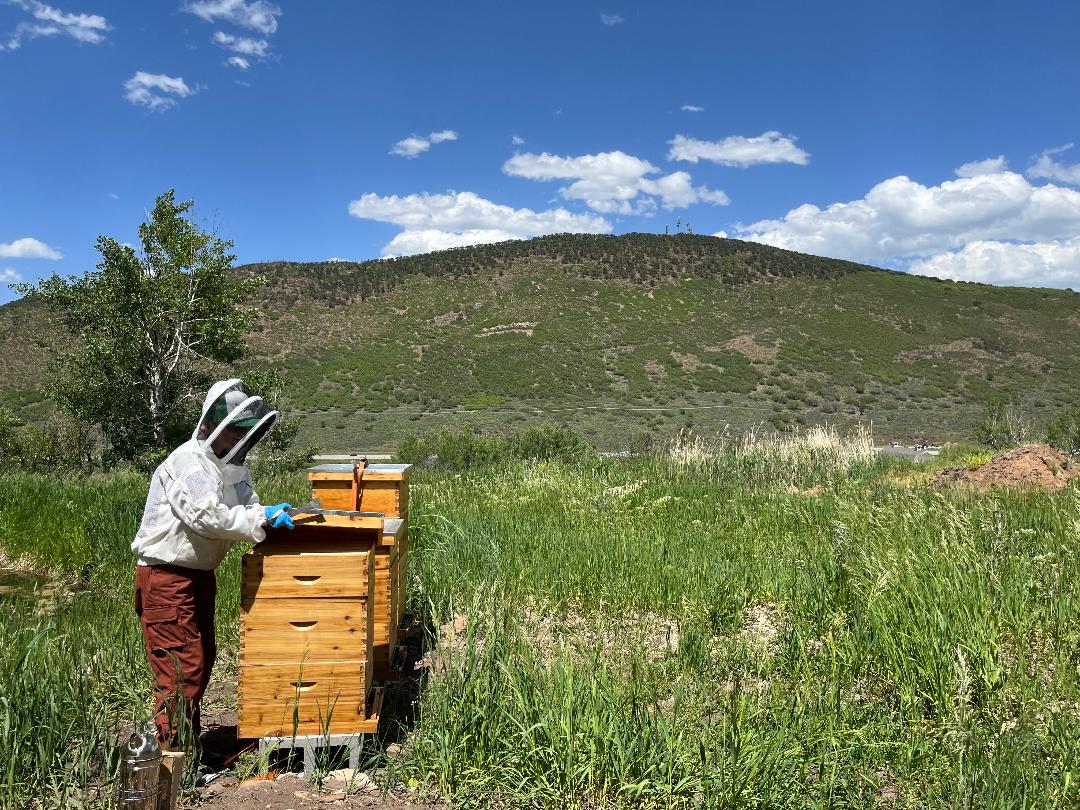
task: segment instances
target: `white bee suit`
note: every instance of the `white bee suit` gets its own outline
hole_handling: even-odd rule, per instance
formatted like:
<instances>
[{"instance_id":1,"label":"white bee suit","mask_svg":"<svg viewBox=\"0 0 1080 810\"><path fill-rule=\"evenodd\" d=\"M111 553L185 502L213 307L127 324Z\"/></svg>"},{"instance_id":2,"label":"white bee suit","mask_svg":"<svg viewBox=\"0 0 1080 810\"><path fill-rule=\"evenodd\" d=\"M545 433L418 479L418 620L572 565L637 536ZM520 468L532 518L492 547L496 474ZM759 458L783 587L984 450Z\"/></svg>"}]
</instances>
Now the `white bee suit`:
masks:
<instances>
[{"instance_id":1,"label":"white bee suit","mask_svg":"<svg viewBox=\"0 0 1080 810\"><path fill-rule=\"evenodd\" d=\"M234 542L244 539L258 543L264 539L264 511L253 488L247 467L243 463L246 454L276 423L279 414L246 389L240 380L232 379L215 383L206 395L199 422L191 438L172 452L153 474L142 521L132 545L139 565L172 564L199 570L212 570L222 561ZM218 458L210 446L227 425L241 421L250 425L247 432L223 458ZM218 422L212 432L203 428Z\"/></svg>"}]
</instances>

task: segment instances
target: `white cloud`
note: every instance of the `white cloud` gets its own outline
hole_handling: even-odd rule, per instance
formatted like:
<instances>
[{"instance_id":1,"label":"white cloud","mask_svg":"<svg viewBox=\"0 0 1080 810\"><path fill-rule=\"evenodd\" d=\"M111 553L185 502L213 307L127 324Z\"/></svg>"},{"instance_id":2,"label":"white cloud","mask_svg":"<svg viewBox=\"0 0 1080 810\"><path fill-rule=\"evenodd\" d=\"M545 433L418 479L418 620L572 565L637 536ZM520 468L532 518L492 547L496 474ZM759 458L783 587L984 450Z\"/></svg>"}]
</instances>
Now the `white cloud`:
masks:
<instances>
[{"instance_id":1,"label":"white cloud","mask_svg":"<svg viewBox=\"0 0 1080 810\"><path fill-rule=\"evenodd\" d=\"M264 39L257 39L246 37L239 37L219 31L216 31L213 37L214 43L226 49L245 56L252 56L260 58L266 58L270 43Z\"/></svg>"},{"instance_id":2,"label":"white cloud","mask_svg":"<svg viewBox=\"0 0 1080 810\"><path fill-rule=\"evenodd\" d=\"M21 274L12 268L5 268L0 271L0 284L12 284L21 282L23 280Z\"/></svg>"},{"instance_id":3,"label":"white cloud","mask_svg":"<svg viewBox=\"0 0 1080 810\"><path fill-rule=\"evenodd\" d=\"M722 191L709 189L703 186L693 186L690 174L681 170L655 179L642 180L641 188L644 193L659 196L663 207L667 209L684 208L699 202L714 205L726 205L730 203L728 196Z\"/></svg>"},{"instance_id":4,"label":"white cloud","mask_svg":"<svg viewBox=\"0 0 1080 810\"><path fill-rule=\"evenodd\" d=\"M965 163L954 170L957 177L973 177L985 174L993 174L1008 170L1007 163L1003 155L999 157Z\"/></svg>"},{"instance_id":5,"label":"white cloud","mask_svg":"<svg viewBox=\"0 0 1080 810\"><path fill-rule=\"evenodd\" d=\"M429 150L433 144L457 140L458 136L454 130L444 130L430 133L427 137L413 135L398 142L390 149L390 154L412 159Z\"/></svg>"},{"instance_id":6,"label":"white cloud","mask_svg":"<svg viewBox=\"0 0 1080 810\"><path fill-rule=\"evenodd\" d=\"M162 74L152 74L142 71L137 71L134 76L124 83L125 99L133 104L146 107L154 111L163 111L177 105L177 98L185 98L196 92L189 87L182 77L172 77Z\"/></svg>"},{"instance_id":7,"label":"white cloud","mask_svg":"<svg viewBox=\"0 0 1080 810\"><path fill-rule=\"evenodd\" d=\"M651 162L617 151L572 157L563 157L546 153L538 154L516 154L504 163L503 170L506 174L540 181L575 180L559 190L564 199L581 200L597 212L622 214L649 214L655 211L658 203L667 209L682 208L695 203L726 204L730 201L723 192L693 186L688 172L677 172L656 178L649 177L660 172Z\"/></svg>"},{"instance_id":8,"label":"white cloud","mask_svg":"<svg viewBox=\"0 0 1080 810\"><path fill-rule=\"evenodd\" d=\"M523 238L523 237L498 229L470 229L460 232L451 232L434 229L423 229L419 230L405 230L398 234L383 248L382 255L388 257L410 255L473 245L494 243Z\"/></svg>"},{"instance_id":9,"label":"white cloud","mask_svg":"<svg viewBox=\"0 0 1080 810\"><path fill-rule=\"evenodd\" d=\"M34 238L25 237L17 239L10 243L0 243L0 258L14 258L27 259L34 258L56 260L64 258L61 252Z\"/></svg>"},{"instance_id":10,"label":"white cloud","mask_svg":"<svg viewBox=\"0 0 1080 810\"><path fill-rule=\"evenodd\" d=\"M243 70L247 70L250 66L250 62L246 59L240 56L232 56L227 59L226 63L231 66Z\"/></svg>"},{"instance_id":11,"label":"white cloud","mask_svg":"<svg viewBox=\"0 0 1080 810\"><path fill-rule=\"evenodd\" d=\"M96 14L76 13L69 13L35 0L12 0L14 4L30 14L33 20L20 22L4 43L0 44L0 49L14 50L19 48L24 40L40 37L63 35L84 43L98 44L104 41L106 32L110 29L105 17Z\"/></svg>"},{"instance_id":12,"label":"white cloud","mask_svg":"<svg viewBox=\"0 0 1080 810\"><path fill-rule=\"evenodd\" d=\"M1044 287L1069 287L1080 290L1080 237L1070 239L1030 244L1019 244L997 241L977 241L967 244L959 251L943 253L912 263L908 269L913 273L957 280L987 283Z\"/></svg>"},{"instance_id":13,"label":"white cloud","mask_svg":"<svg viewBox=\"0 0 1080 810\"><path fill-rule=\"evenodd\" d=\"M356 218L385 222L401 226L404 230L383 248L383 256L403 255L466 245L517 239L552 233L610 233L611 225L601 217L589 214L575 214L561 208L537 212L526 208L516 209L487 200L471 192L450 192L443 194L421 194L381 196L373 193L365 194L349 204L349 213Z\"/></svg>"},{"instance_id":14,"label":"white cloud","mask_svg":"<svg viewBox=\"0 0 1080 810\"><path fill-rule=\"evenodd\" d=\"M1071 150L1074 144L1070 143L1063 146L1045 150L1031 167L1026 172L1027 176L1033 178L1042 178L1055 180L1073 185L1080 185L1080 164L1066 165L1055 160L1053 156Z\"/></svg>"},{"instance_id":15,"label":"white cloud","mask_svg":"<svg viewBox=\"0 0 1080 810\"><path fill-rule=\"evenodd\" d=\"M431 143L429 139L424 138L415 135L398 141L392 148L389 153L411 159L430 149Z\"/></svg>"},{"instance_id":16,"label":"white cloud","mask_svg":"<svg viewBox=\"0 0 1080 810\"><path fill-rule=\"evenodd\" d=\"M875 186L862 199L830 205L824 209L808 203L791 210L781 219L764 220L737 228L740 237L784 248L821 255L869 261L922 257L959 249L975 241L1044 242L1071 238L1080 231L1080 192L1054 185L1032 186L1022 175L1008 171L947 180L936 186L925 186L904 176L893 177Z\"/></svg>"},{"instance_id":17,"label":"white cloud","mask_svg":"<svg viewBox=\"0 0 1080 810\"><path fill-rule=\"evenodd\" d=\"M753 165L773 163L792 163L804 166L809 163L809 154L795 145L793 137L787 137L776 131L769 131L755 137L731 136L718 141L704 141L677 134L669 143L671 147L667 159L685 161L695 164L702 159L722 165L744 168Z\"/></svg>"},{"instance_id":18,"label":"white cloud","mask_svg":"<svg viewBox=\"0 0 1080 810\"><path fill-rule=\"evenodd\" d=\"M443 230L463 231L469 229L500 228L521 237L556 232L575 232L608 233L611 227L603 218L588 214L573 214L563 209L535 212L526 208L516 209L489 201L471 192L450 192L443 194L380 195L369 193L350 203L349 213L359 218L386 222L409 228L435 228Z\"/></svg>"},{"instance_id":19,"label":"white cloud","mask_svg":"<svg viewBox=\"0 0 1080 810\"><path fill-rule=\"evenodd\" d=\"M511 141L514 146L522 145L526 142L524 139L517 135L513 135Z\"/></svg>"},{"instance_id":20,"label":"white cloud","mask_svg":"<svg viewBox=\"0 0 1080 810\"><path fill-rule=\"evenodd\" d=\"M624 18L620 15L616 14L612 15L606 14L601 14L600 17L601 22L606 26L613 26L618 25L624 22Z\"/></svg>"},{"instance_id":21,"label":"white cloud","mask_svg":"<svg viewBox=\"0 0 1080 810\"><path fill-rule=\"evenodd\" d=\"M55 33L62 33L79 41L94 44L98 44L104 40L104 34L109 28L106 19L101 15L81 13L66 13L58 9L39 2L32 2L23 5L24 9L28 7L35 19L48 26L54 26L59 30Z\"/></svg>"},{"instance_id":22,"label":"white cloud","mask_svg":"<svg viewBox=\"0 0 1080 810\"><path fill-rule=\"evenodd\" d=\"M680 107L681 111L695 113L703 112L705 108L700 106L687 104Z\"/></svg>"},{"instance_id":23,"label":"white cloud","mask_svg":"<svg viewBox=\"0 0 1080 810\"><path fill-rule=\"evenodd\" d=\"M278 28L278 17L282 12L278 6L263 0L248 2L241 0L194 0L184 5L184 10L195 15L208 22L223 20L265 35L272 35Z\"/></svg>"}]
</instances>

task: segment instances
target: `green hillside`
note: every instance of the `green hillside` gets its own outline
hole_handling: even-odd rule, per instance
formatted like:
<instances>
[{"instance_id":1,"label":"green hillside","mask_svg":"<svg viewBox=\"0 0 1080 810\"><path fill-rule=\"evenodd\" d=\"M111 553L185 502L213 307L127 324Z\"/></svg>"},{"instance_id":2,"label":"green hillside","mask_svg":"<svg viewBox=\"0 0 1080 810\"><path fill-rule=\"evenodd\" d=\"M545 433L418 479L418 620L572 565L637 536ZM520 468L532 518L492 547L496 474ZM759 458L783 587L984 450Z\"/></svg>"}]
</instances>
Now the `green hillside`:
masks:
<instances>
[{"instance_id":1,"label":"green hillside","mask_svg":"<svg viewBox=\"0 0 1080 810\"><path fill-rule=\"evenodd\" d=\"M988 396L1018 397L1038 420L1072 403L1080 381L1075 335L1080 322L1080 297L1070 291L1005 288L944 282L712 236L631 234L623 236L562 235L381 261L256 264L239 269L268 277L260 296L263 314L251 343L258 356L289 369L291 409L305 412L305 435L327 450L390 448L403 431L418 432L468 422L486 430L508 429L535 418L569 423L603 448L640 447L690 425L697 430L872 420L877 436L946 439L967 435ZM5 358L0 383L6 401L23 407L34 402L45 358L58 338L38 308L19 303L0 308L0 350Z\"/></svg>"}]
</instances>

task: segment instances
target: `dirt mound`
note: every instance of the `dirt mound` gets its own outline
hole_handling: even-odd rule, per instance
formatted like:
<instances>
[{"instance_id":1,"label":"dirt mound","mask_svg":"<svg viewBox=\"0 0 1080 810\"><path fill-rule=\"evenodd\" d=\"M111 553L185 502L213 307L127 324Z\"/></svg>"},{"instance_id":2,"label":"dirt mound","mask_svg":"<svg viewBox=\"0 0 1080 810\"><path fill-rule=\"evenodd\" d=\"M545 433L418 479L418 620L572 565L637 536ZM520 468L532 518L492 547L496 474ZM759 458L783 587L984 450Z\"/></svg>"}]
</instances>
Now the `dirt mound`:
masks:
<instances>
[{"instance_id":1,"label":"dirt mound","mask_svg":"<svg viewBox=\"0 0 1080 810\"><path fill-rule=\"evenodd\" d=\"M942 469L933 478L931 482L934 487L941 487L957 485L982 489L994 487L1029 488L1052 492L1064 489L1071 480L1080 476L1080 467L1075 460L1045 444L1034 444L1018 447L995 456L988 462L975 468L957 467Z\"/></svg>"}]
</instances>

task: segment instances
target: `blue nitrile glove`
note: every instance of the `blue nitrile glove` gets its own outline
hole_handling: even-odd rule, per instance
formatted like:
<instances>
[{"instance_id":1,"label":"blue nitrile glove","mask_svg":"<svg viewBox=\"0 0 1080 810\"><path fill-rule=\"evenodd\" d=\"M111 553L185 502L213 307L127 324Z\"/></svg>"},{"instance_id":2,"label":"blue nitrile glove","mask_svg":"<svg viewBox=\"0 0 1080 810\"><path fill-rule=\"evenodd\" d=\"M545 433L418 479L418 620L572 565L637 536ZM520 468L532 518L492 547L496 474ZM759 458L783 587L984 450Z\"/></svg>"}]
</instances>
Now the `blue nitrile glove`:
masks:
<instances>
[{"instance_id":1,"label":"blue nitrile glove","mask_svg":"<svg viewBox=\"0 0 1080 810\"><path fill-rule=\"evenodd\" d=\"M295 527L290 515L285 511L291 508L291 504L284 502L271 506L265 506L264 511L265 517L271 528L278 528L285 527L291 529Z\"/></svg>"}]
</instances>

